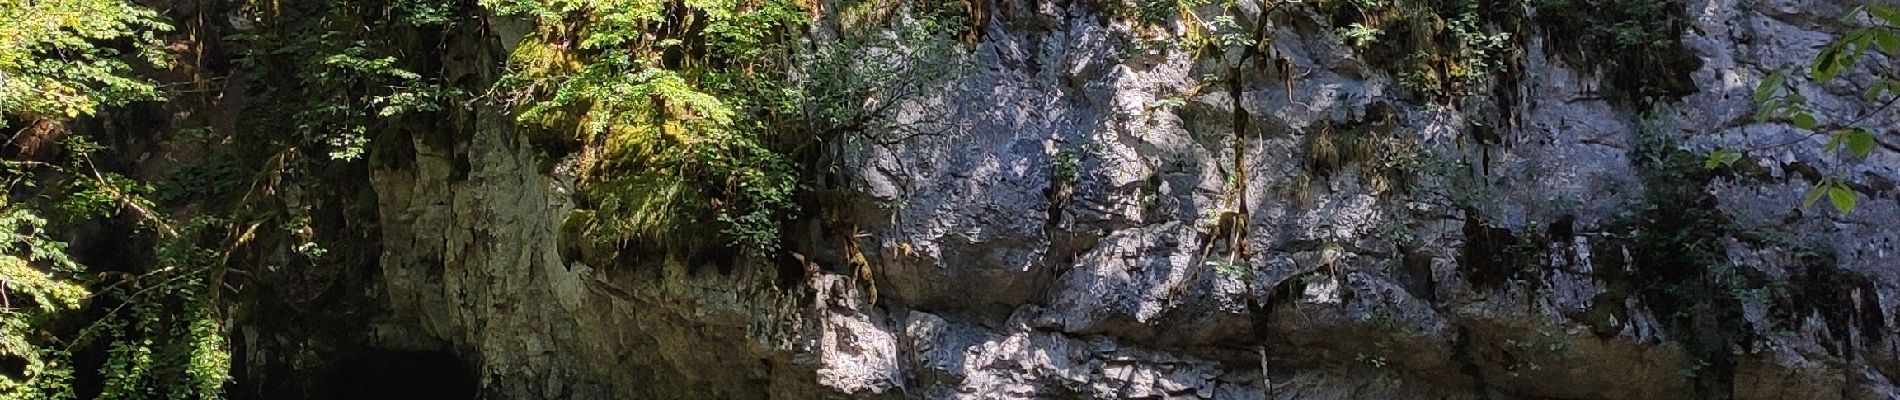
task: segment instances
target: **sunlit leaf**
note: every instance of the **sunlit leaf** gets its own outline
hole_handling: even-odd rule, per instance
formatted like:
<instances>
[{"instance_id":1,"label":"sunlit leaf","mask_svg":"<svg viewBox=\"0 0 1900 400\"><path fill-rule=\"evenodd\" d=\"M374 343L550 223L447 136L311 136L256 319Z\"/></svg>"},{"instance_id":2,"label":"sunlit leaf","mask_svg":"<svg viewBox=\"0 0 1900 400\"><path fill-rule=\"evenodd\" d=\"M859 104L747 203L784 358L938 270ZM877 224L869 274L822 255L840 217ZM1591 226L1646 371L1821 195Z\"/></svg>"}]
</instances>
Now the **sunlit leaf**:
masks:
<instances>
[{"instance_id":1,"label":"sunlit leaf","mask_svg":"<svg viewBox=\"0 0 1900 400\"><path fill-rule=\"evenodd\" d=\"M1804 197L1802 201L1802 208L1807 208L1811 207L1827 193L1829 187L1825 182L1812 187Z\"/></svg>"},{"instance_id":2,"label":"sunlit leaf","mask_svg":"<svg viewBox=\"0 0 1900 400\"><path fill-rule=\"evenodd\" d=\"M1865 99L1871 101L1877 101L1887 95L1892 94L1900 93L1900 82L1893 79L1880 79L1870 85L1864 94Z\"/></svg>"},{"instance_id":3,"label":"sunlit leaf","mask_svg":"<svg viewBox=\"0 0 1900 400\"><path fill-rule=\"evenodd\" d=\"M1864 57L1866 51L1874 46L1874 33L1877 30L1870 28L1853 31L1843 40L1848 43L1852 52L1845 56L1840 65L1842 70L1852 66Z\"/></svg>"},{"instance_id":4,"label":"sunlit leaf","mask_svg":"<svg viewBox=\"0 0 1900 400\"><path fill-rule=\"evenodd\" d=\"M1810 74L1817 80L1825 81L1830 80L1842 70L1842 57L1846 41L1837 41L1826 46L1814 57L1810 65Z\"/></svg>"},{"instance_id":5,"label":"sunlit leaf","mask_svg":"<svg viewBox=\"0 0 1900 400\"><path fill-rule=\"evenodd\" d=\"M1714 169L1728 166L1739 160L1742 154L1730 149L1719 149L1711 153L1707 161L1705 161L1705 169Z\"/></svg>"},{"instance_id":6,"label":"sunlit leaf","mask_svg":"<svg viewBox=\"0 0 1900 400\"><path fill-rule=\"evenodd\" d=\"M1805 130L1814 130L1817 126L1816 118L1812 114L1805 112L1797 113L1793 118L1793 122L1795 126Z\"/></svg>"},{"instance_id":7,"label":"sunlit leaf","mask_svg":"<svg viewBox=\"0 0 1900 400\"><path fill-rule=\"evenodd\" d=\"M1763 78L1754 92L1754 98L1756 102L1768 101L1775 93L1779 92L1787 77L1787 70L1778 70Z\"/></svg>"},{"instance_id":8,"label":"sunlit leaf","mask_svg":"<svg viewBox=\"0 0 1900 400\"><path fill-rule=\"evenodd\" d=\"M1757 121L1766 121L1774 117L1776 113L1782 106L1778 104L1764 104L1759 107L1755 117Z\"/></svg>"},{"instance_id":9,"label":"sunlit leaf","mask_svg":"<svg viewBox=\"0 0 1900 400\"><path fill-rule=\"evenodd\" d=\"M1886 5L1870 5L1865 7L1865 10L1876 19L1881 20L1886 26L1900 26L1900 8Z\"/></svg>"},{"instance_id":10,"label":"sunlit leaf","mask_svg":"<svg viewBox=\"0 0 1900 400\"><path fill-rule=\"evenodd\" d=\"M1872 133L1864 129L1855 128L1841 133L1846 136L1846 146L1849 153L1856 157L1864 157L1871 153L1875 146L1876 142Z\"/></svg>"},{"instance_id":11,"label":"sunlit leaf","mask_svg":"<svg viewBox=\"0 0 1900 400\"><path fill-rule=\"evenodd\" d=\"M1892 30L1880 29L1870 30L1870 35L1873 41L1883 53L1893 54L1900 51L1900 34Z\"/></svg>"},{"instance_id":12,"label":"sunlit leaf","mask_svg":"<svg viewBox=\"0 0 1900 400\"><path fill-rule=\"evenodd\" d=\"M1828 196L1831 203L1836 210L1842 213L1848 213L1855 207L1856 199L1855 194L1844 185L1845 184L1837 184L1828 189Z\"/></svg>"}]
</instances>

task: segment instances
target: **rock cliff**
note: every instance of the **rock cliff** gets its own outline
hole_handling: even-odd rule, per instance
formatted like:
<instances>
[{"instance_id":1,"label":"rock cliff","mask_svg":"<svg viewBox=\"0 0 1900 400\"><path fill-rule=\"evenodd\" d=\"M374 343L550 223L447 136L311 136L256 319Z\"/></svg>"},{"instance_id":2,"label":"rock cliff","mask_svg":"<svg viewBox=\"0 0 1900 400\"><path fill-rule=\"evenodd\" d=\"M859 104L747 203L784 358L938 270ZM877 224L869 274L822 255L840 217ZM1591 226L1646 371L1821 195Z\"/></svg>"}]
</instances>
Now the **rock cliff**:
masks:
<instances>
[{"instance_id":1,"label":"rock cliff","mask_svg":"<svg viewBox=\"0 0 1900 400\"><path fill-rule=\"evenodd\" d=\"M1484 96L1439 97L1404 89L1398 75L1345 44L1326 15L1298 3L1243 9L1242 28L1270 20L1271 64L1152 46L1195 28L1177 20L1146 26L1110 16L1103 3L1005 0L992 5L965 51L969 63L935 90L902 103L899 121L937 128L907 140L840 147L846 196L832 218L799 224L798 261L629 253L607 265L564 254L563 219L573 206L571 172L511 128L504 109L477 107L457 112L446 139L419 133L372 169L378 260L347 296L360 299L364 330L347 340L363 348L444 352L470 366L488 398L1298 398L1732 398L1900 399L1900 193L1900 150L1884 145L1862 162L1825 156L1819 138L1755 117L1754 84L1775 69L1801 66L1841 29L1846 5L1826 0L1686 0L1680 49L1698 60L1639 72L1681 75L1694 92L1648 105L1617 98L1609 74L1574 56L1542 26L1514 39L1512 77ZM493 32L471 32L446 54L452 73L492 81L509 40L506 20ZM1799 207L1819 171L1844 171L1864 199L1849 215ZM1853 79L1795 85L1818 108L1854 115L1874 111ZM304 336L274 332L279 338L237 343L253 362L313 347ZM1790 143L1753 152L1733 168L1702 170L1700 156L1714 149ZM1848 76L1895 63L1876 54Z\"/></svg>"}]
</instances>

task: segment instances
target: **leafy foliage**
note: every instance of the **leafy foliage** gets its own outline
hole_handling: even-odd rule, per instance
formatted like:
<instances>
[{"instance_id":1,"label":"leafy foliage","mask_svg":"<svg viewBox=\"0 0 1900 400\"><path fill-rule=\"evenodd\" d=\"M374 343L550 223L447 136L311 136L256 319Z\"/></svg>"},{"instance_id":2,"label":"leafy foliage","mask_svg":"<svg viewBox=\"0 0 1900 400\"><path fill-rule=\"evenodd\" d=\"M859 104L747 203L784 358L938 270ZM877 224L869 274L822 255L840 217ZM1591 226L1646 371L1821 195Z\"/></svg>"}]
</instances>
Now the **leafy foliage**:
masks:
<instances>
[{"instance_id":1,"label":"leafy foliage","mask_svg":"<svg viewBox=\"0 0 1900 400\"><path fill-rule=\"evenodd\" d=\"M164 64L166 59L157 45L156 33L170 29L154 12L124 0L0 1L0 112L25 119L60 119L92 114L101 107L157 98L156 88L149 82L129 76L132 65L124 59L121 48L110 43L130 41L138 45L130 47L137 59L156 65Z\"/></svg>"},{"instance_id":2,"label":"leafy foliage","mask_svg":"<svg viewBox=\"0 0 1900 400\"><path fill-rule=\"evenodd\" d=\"M216 264L208 252L172 229L170 221L145 198L150 186L122 175L98 172L91 160L94 154L109 150L82 136L67 136L59 144L62 156L38 160L5 160L7 198L0 198L0 361L24 367L0 376L0 397L23 399L77 399L75 352L105 347L104 364L97 373L105 377L99 399L221 399L230 367L222 323L211 300L216 290L209 277ZM108 107L159 98L158 86L132 74L136 62L163 67L169 57L160 48L156 35L170 28L155 13L124 0L55 0L0 3L0 113L5 119L54 126ZM133 277L87 271L54 236L58 225L129 215L135 216L147 232L163 236L150 272ZM112 307L102 315L73 319L81 310Z\"/></svg>"},{"instance_id":3,"label":"leafy foliage","mask_svg":"<svg viewBox=\"0 0 1900 400\"><path fill-rule=\"evenodd\" d=\"M1707 188L1713 172L1695 167L1702 161L1699 156L1681 149L1676 129L1653 117L1661 112L1656 109L1640 122L1636 145L1630 153L1643 185L1643 196L1633 213L1620 214L1606 225L1626 226L1632 233L1610 236L1611 242L1628 249L1629 275L1633 293L1657 313L1660 326L1675 336L1690 357L1688 368L1696 373L1683 376L1691 381L1697 398L1730 398L1736 362L1733 358L1748 332L1740 301L1747 289L1736 265L1730 260L1724 240L1736 229Z\"/></svg>"},{"instance_id":4,"label":"leafy foliage","mask_svg":"<svg viewBox=\"0 0 1900 400\"><path fill-rule=\"evenodd\" d=\"M1340 38L1365 54L1371 62L1386 66L1396 73L1401 85L1416 92L1437 97L1473 94L1484 88L1492 74L1513 72L1515 67L1510 61L1516 54L1515 40L1520 40L1528 34L1522 5L1509 1L1465 0L1437 0L1414 4L1382 0L1355 0L1316 3L1323 15L1329 15Z\"/></svg>"},{"instance_id":5,"label":"leafy foliage","mask_svg":"<svg viewBox=\"0 0 1900 400\"><path fill-rule=\"evenodd\" d=\"M457 10L452 3L415 0L387 3L380 1L327 0L286 3L254 12L269 29L233 36L233 40L251 49L238 62L268 78L298 82L298 85L259 84L265 109L290 115L282 128L297 133L293 142L283 144L322 150L330 160L352 161L366 156L378 120L389 121L411 116L432 115L466 94L436 74L398 56L407 50L412 56L424 49L412 48L420 40L390 33L423 31L427 28L445 29L452 25L447 14Z\"/></svg>"},{"instance_id":6,"label":"leafy foliage","mask_svg":"<svg viewBox=\"0 0 1900 400\"><path fill-rule=\"evenodd\" d=\"M0 359L19 360L26 368L19 374L0 375L0 396L27 399L76 399L73 379L79 372L71 358L80 349L105 348L104 363L96 372L104 378L100 399L222 399L224 384L229 381L230 360L222 320L213 301L222 264L215 253L198 244L212 219L201 219L179 231L142 196L141 184L123 176L93 173L89 176L58 173L91 166L82 161L43 175L54 184L72 189L49 207L0 199L0 304ZM143 217L143 228L159 237L153 267L140 275L90 273L69 254L65 244L51 238L51 221L39 213L49 212L66 221L85 221L134 213ZM106 309L100 316L88 315L73 331L72 318L79 310ZM32 175L18 169L9 190L31 182ZM91 155L79 152L74 158L86 161Z\"/></svg>"},{"instance_id":7,"label":"leafy foliage","mask_svg":"<svg viewBox=\"0 0 1900 400\"><path fill-rule=\"evenodd\" d=\"M218 399L223 397L223 385L230 380L231 361L222 320L214 303L217 287L212 282L221 269L218 253L195 244L215 219L198 219L188 224L179 236L164 240L157 248L157 267L134 280L113 286L103 293L104 299L118 304L97 322L83 330L76 343L105 341L107 358L100 372L106 377L100 399Z\"/></svg>"},{"instance_id":8,"label":"leafy foliage","mask_svg":"<svg viewBox=\"0 0 1900 400\"><path fill-rule=\"evenodd\" d=\"M1702 60L1681 44L1680 37L1689 24L1682 2L1675 0L1542 0L1536 5L1538 25L1544 28L1551 53L1570 63L1600 74L1605 81L1602 96L1634 105L1642 100L1677 98L1697 91L1689 74L1700 68Z\"/></svg>"},{"instance_id":9,"label":"leafy foliage","mask_svg":"<svg viewBox=\"0 0 1900 400\"><path fill-rule=\"evenodd\" d=\"M0 375L0 395L10 398L41 399L61 397L59 393L71 391L72 367L67 353L49 345L55 339L45 336L39 327L61 314L78 310L90 293L67 277L83 269L67 255L64 244L47 238L44 227L48 222L28 209L9 202L0 202L0 283L0 293L6 294L4 308L0 308L0 357L23 364L24 368L19 377Z\"/></svg>"},{"instance_id":10,"label":"leafy foliage","mask_svg":"<svg viewBox=\"0 0 1900 400\"><path fill-rule=\"evenodd\" d=\"M495 1L487 5L505 14L536 18L539 29L520 44L510 61L513 71L500 85L527 102L518 119L532 126L569 135L565 138L591 146L582 161L582 195L589 209L579 216L587 235L618 240L659 240L669 234L699 230L713 222L707 215L730 227L747 222L770 222L774 215L792 210L790 161L766 148L762 127L740 123L740 113L773 111L741 99L768 99L778 96L766 83L782 79L789 50L780 38L800 27L803 14L787 1L744 5L709 2L685 2L682 18L669 18L664 3L639 1L581 2L575 1ZM725 232L759 250L768 250L777 238L771 229L732 229Z\"/></svg>"},{"instance_id":11,"label":"leafy foliage","mask_svg":"<svg viewBox=\"0 0 1900 400\"><path fill-rule=\"evenodd\" d=\"M1688 76L1701 62L1683 47L1678 38L1687 25L1680 2L1673 0L1435 0L1411 3L1383 0L1315 1L1318 11L1330 18L1338 38L1364 54L1368 61L1393 72L1401 86L1429 97L1443 98L1483 94L1494 85L1510 86L1521 73L1524 42L1539 28L1552 55L1592 72L1600 72L1607 83L1602 96L1631 103L1641 99L1678 97L1696 90ZM1512 95L1508 91L1490 90L1506 104Z\"/></svg>"},{"instance_id":12,"label":"leafy foliage","mask_svg":"<svg viewBox=\"0 0 1900 400\"><path fill-rule=\"evenodd\" d=\"M908 52L882 41L917 37L882 38L848 34L833 43L807 48L802 38L811 27L806 8L792 1L702 2L511 0L485 3L502 14L534 18L539 28L515 48L509 63L511 72L499 85L520 108L521 123L580 148L581 209L567 221L582 239L610 247L631 245L674 246L697 242L703 233L718 232L746 251L766 255L777 248L779 221L798 211L799 154L842 140L846 133L876 129L897 102L922 90L892 83L926 84L936 69L916 66L911 54L947 51L948 37L934 41L947 45ZM898 21L900 35L934 36L944 27L940 19Z\"/></svg>"},{"instance_id":13,"label":"leafy foliage","mask_svg":"<svg viewBox=\"0 0 1900 400\"><path fill-rule=\"evenodd\" d=\"M1875 134L1874 117L1890 111L1893 104L1900 101L1900 81L1891 69L1871 71L1873 80L1867 83L1863 99L1877 106L1860 115L1828 116L1810 106L1807 98L1795 85L1791 71L1775 70L1760 81L1752 95L1759 108L1757 120L1784 122L1797 129L1811 132L1808 136L1823 135L1827 137L1822 149L1824 154L1856 159L1868 157L1880 143ZM1825 83L1839 78L1872 51L1891 56L1900 56L1900 8L1886 5L1869 5L1851 10L1842 19L1849 21L1864 16L1872 23L1851 30L1822 48L1806 68L1808 77L1817 83ZM1841 173L1837 172L1830 176L1820 178L1804 197L1801 207L1808 208L1825 197L1837 212L1845 214L1855 208L1858 195ZM1799 143L1792 142L1748 149L1718 149L1710 154L1704 166L1711 169L1731 166L1748 152Z\"/></svg>"}]
</instances>

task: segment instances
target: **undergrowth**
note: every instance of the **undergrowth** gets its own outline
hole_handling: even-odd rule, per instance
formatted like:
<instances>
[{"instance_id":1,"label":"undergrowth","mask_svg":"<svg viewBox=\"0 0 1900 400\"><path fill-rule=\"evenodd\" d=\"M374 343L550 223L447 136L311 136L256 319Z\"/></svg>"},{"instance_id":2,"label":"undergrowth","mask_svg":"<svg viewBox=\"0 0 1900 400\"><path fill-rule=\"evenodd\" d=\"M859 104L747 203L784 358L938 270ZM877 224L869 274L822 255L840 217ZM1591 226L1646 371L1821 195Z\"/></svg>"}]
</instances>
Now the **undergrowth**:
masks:
<instances>
[{"instance_id":1,"label":"undergrowth","mask_svg":"<svg viewBox=\"0 0 1900 400\"><path fill-rule=\"evenodd\" d=\"M946 7L901 3L914 9L913 15L887 15L889 10L853 9L834 21L810 21L810 6L788 0L730 3L571 2L518 0L486 3L501 13L535 19L538 27L509 57L510 71L496 87L531 133L578 151L579 209L567 218L570 239L609 249L649 247L696 251L724 246L703 239L711 234L730 240L730 245L756 255L775 254L780 240L779 224L801 212L797 196L814 171L828 171L840 146L853 143L886 143L899 137L872 137L871 132L904 132L893 119L896 106L919 95L956 65L957 15ZM809 34L825 29L840 38L815 44Z\"/></svg>"}]
</instances>

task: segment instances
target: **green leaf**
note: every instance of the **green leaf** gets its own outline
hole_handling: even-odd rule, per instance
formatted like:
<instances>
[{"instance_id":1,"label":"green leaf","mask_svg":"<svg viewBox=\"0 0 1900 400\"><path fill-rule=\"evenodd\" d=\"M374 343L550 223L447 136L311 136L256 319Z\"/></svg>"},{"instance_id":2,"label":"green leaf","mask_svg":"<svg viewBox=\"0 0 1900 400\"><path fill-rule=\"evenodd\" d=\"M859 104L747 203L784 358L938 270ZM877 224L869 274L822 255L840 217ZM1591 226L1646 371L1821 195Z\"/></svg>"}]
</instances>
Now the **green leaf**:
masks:
<instances>
[{"instance_id":1,"label":"green leaf","mask_svg":"<svg viewBox=\"0 0 1900 400\"><path fill-rule=\"evenodd\" d=\"M1776 113L1782 106L1778 104L1763 104L1759 108L1755 117L1757 121L1766 121L1774 117Z\"/></svg>"},{"instance_id":2,"label":"green leaf","mask_svg":"<svg viewBox=\"0 0 1900 400\"><path fill-rule=\"evenodd\" d=\"M1728 166L1739 160L1742 154L1730 149L1718 149L1711 153L1707 161L1705 161L1705 169L1714 169Z\"/></svg>"},{"instance_id":3,"label":"green leaf","mask_svg":"<svg viewBox=\"0 0 1900 400\"><path fill-rule=\"evenodd\" d=\"M1864 95L1865 99L1871 101L1877 101L1886 95L1891 94L1900 93L1900 82L1893 79L1883 78L1869 85Z\"/></svg>"},{"instance_id":4,"label":"green leaf","mask_svg":"<svg viewBox=\"0 0 1900 400\"><path fill-rule=\"evenodd\" d=\"M1853 32L1845 39L1850 43L1853 53L1842 60L1841 68L1844 69L1852 66L1864 58L1866 51L1874 46L1874 28L1863 28Z\"/></svg>"},{"instance_id":5,"label":"green leaf","mask_svg":"<svg viewBox=\"0 0 1900 400\"><path fill-rule=\"evenodd\" d=\"M1828 140L1824 145L1824 153L1832 153L1839 150L1844 143L1844 135L1830 135Z\"/></svg>"},{"instance_id":6,"label":"green leaf","mask_svg":"<svg viewBox=\"0 0 1900 400\"><path fill-rule=\"evenodd\" d=\"M1828 192L1829 187L1827 183L1821 183L1811 188L1809 192L1804 197L1802 201L1802 208L1807 208L1811 207Z\"/></svg>"},{"instance_id":7,"label":"green leaf","mask_svg":"<svg viewBox=\"0 0 1900 400\"><path fill-rule=\"evenodd\" d=\"M1820 81L1829 81L1842 70L1842 56L1846 40L1831 43L1824 47L1821 52L1816 55L1811 62L1810 69L1811 76Z\"/></svg>"},{"instance_id":8,"label":"green leaf","mask_svg":"<svg viewBox=\"0 0 1900 400\"><path fill-rule=\"evenodd\" d=\"M1804 105L1792 101L1798 100L1791 97L1792 92L1789 96L1785 96L1776 100L1783 100L1769 111L1765 112L1768 118L1775 118L1792 119L1795 115L1808 113Z\"/></svg>"},{"instance_id":9,"label":"green leaf","mask_svg":"<svg viewBox=\"0 0 1900 400\"><path fill-rule=\"evenodd\" d=\"M1875 29L1870 31L1870 35L1873 41L1883 53L1893 54L1900 51L1900 34L1892 30L1880 29Z\"/></svg>"},{"instance_id":10,"label":"green leaf","mask_svg":"<svg viewBox=\"0 0 1900 400\"><path fill-rule=\"evenodd\" d=\"M1873 17L1884 22L1888 26L1900 26L1900 8L1886 5L1869 5L1864 9Z\"/></svg>"},{"instance_id":11,"label":"green leaf","mask_svg":"<svg viewBox=\"0 0 1900 400\"><path fill-rule=\"evenodd\" d=\"M1801 112L1793 115L1793 122L1795 126L1805 130L1814 130L1817 126L1816 118L1812 114L1805 112Z\"/></svg>"},{"instance_id":12,"label":"green leaf","mask_svg":"<svg viewBox=\"0 0 1900 400\"><path fill-rule=\"evenodd\" d=\"M1873 134L1865 129L1855 128L1840 133L1846 136L1846 145L1849 153L1856 157L1864 157L1871 153L1875 145L1875 140Z\"/></svg>"},{"instance_id":13,"label":"green leaf","mask_svg":"<svg viewBox=\"0 0 1900 400\"><path fill-rule=\"evenodd\" d=\"M1844 185L1836 183L1828 191L1828 196L1831 203L1837 211L1844 214L1849 212L1855 207L1856 199L1855 194Z\"/></svg>"},{"instance_id":14,"label":"green leaf","mask_svg":"<svg viewBox=\"0 0 1900 400\"><path fill-rule=\"evenodd\" d=\"M1787 77L1787 70L1778 70L1763 78L1754 92L1754 98L1756 102L1764 102L1771 98L1775 93L1779 92Z\"/></svg>"}]
</instances>

